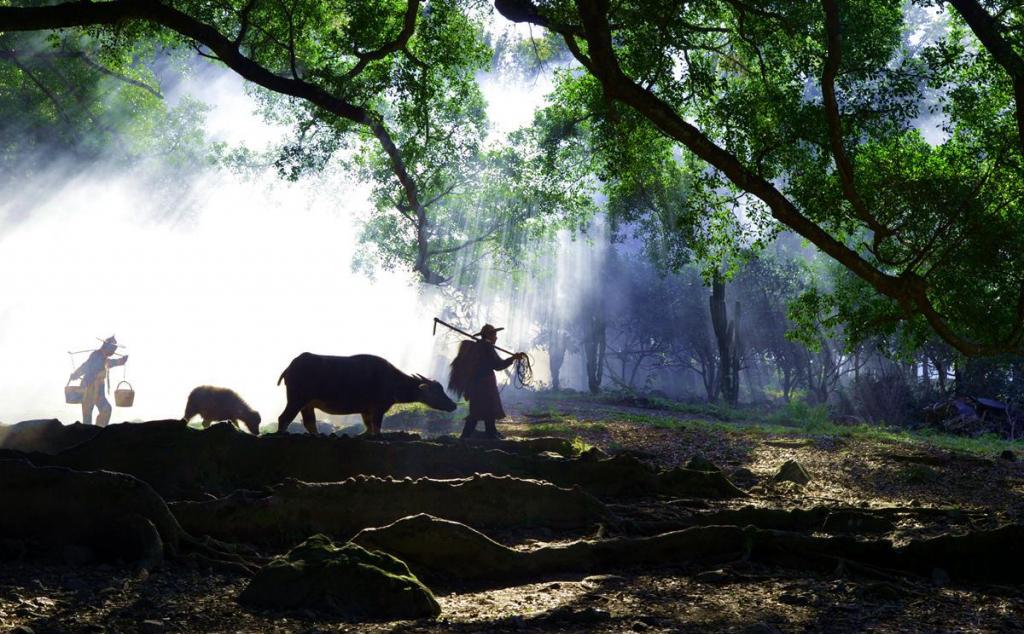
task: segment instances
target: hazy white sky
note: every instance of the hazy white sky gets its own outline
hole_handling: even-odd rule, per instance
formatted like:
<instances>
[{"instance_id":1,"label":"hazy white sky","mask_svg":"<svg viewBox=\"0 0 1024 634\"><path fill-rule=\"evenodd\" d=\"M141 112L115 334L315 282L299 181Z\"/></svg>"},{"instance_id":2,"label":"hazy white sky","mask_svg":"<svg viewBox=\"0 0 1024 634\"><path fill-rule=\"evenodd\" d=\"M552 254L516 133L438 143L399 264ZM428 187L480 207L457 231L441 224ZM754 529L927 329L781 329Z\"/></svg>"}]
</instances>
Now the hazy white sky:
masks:
<instances>
[{"instance_id":1,"label":"hazy white sky","mask_svg":"<svg viewBox=\"0 0 1024 634\"><path fill-rule=\"evenodd\" d=\"M292 357L306 350L328 354L378 353L407 371L428 373L436 363L431 327L437 304L420 294L409 275L383 272L371 280L350 270L356 231L354 220L368 205L367 187L339 179L291 184L270 177L254 183L225 172L212 172L193 190L190 210L173 218L155 205L143 179L101 170L85 172L71 181L40 174L46 196L31 202L0 195L0 219L23 217L0 228L0 422L55 416L68 423L80 418L80 407L64 404L62 389L73 366L67 352L97 347L96 338L116 334L130 356L126 374L137 395L131 409L115 408L112 421L180 417L189 390L203 383L234 388L269 421L275 421L284 404L284 388L274 384ZM204 72L181 89L213 105L207 128L216 139L262 148L283 132L261 121L237 76ZM549 82L511 88L486 80L486 94L501 128L527 124ZM113 369L112 389L123 373Z\"/></svg>"}]
</instances>

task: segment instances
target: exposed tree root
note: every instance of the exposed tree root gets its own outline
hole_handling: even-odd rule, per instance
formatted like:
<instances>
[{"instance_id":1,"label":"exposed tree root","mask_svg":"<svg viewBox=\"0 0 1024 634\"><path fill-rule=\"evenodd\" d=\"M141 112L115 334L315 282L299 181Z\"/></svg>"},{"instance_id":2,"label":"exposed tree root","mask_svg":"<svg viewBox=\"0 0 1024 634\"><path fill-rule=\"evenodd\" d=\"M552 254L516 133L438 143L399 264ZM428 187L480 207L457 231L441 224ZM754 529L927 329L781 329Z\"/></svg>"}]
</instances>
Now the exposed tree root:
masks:
<instances>
[{"instance_id":1,"label":"exposed tree root","mask_svg":"<svg viewBox=\"0 0 1024 634\"><path fill-rule=\"evenodd\" d=\"M436 438L435 442L448 445L461 445L485 449L496 449L515 454L524 455L533 455L545 452L552 452L567 458L574 456L576 452L571 441L557 437L545 437L506 439L496 440L481 438L473 438L464 440L451 436Z\"/></svg>"},{"instance_id":2,"label":"exposed tree root","mask_svg":"<svg viewBox=\"0 0 1024 634\"><path fill-rule=\"evenodd\" d=\"M422 515L402 519L386 527L364 530L351 540L367 548L383 550L405 561L416 574L429 581L506 585L511 581L571 572L601 572L636 566L678 565L741 558L771 565L825 572L840 571L849 563L861 569L930 575L935 567L944 570L955 581L973 581L987 583L1021 582L1024 578L1024 551L1019 545L1024 537L1024 526L1009 525L999 529L916 541L897 548L888 540L861 541L846 537L815 537L789 532L730 526L696 527L650 537L581 541L523 551L511 550L465 525Z\"/></svg>"},{"instance_id":3,"label":"exposed tree root","mask_svg":"<svg viewBox=\"0 0 1024 634\"><path fill-rule=\"evenodd\" d=\"M94 561L120 561L148 568L158 565L167 557L198 555L212 564L250 572L259 559L227 545L197 540L184 532L162 499L148 484L129 475L104 471L86 472L58 467L37 467L24 460L0 460L0 526L0 537L43 546L48 553L73 563L86 563Z\"/></svg>"},{"instance_id":4,"label":"exposed tree root","mask_svg":"<svg viewBox=\"0 0 1024 634\"><path fill-rule=\"evenodd\" d=\"M483 473L545 480L562 487L578 485L596 496L644 496L663 494L680 497L745 497L723 474L679 469L661 472L629 456L603 459L588 455L575 459L553 458L548 455L518 455L498 450L486 450L462 444L450 445L427 442L383 442L363 439L290 435L256 437L239 432L229 425L216 425L204 431L187 428L178 421L158 421L147 423L106 427L92 439L47 459L33 456L32 461L84 470L106 469L131 474L147 482L168 500L201 499L208 494L225 495L239 489L266 487L293 478L307 482L337 482L359 474L401 477L457 478Z\"/></svg>"},{"instance_id":5,"label":"exposed tree root","mask_svg":"<svg viewBox=\"0 0 1024 634\"><path fill-rule=\"evenodd\" d=\"M893 462L909 464L916 464L937 467L943 467L956 463L978 467L990 467L995 464L992 460L985 458L958 453L923 454L880 453L877 457Z\"/></svg>"},{"instance_id":6,"label":"exposed tree root","mask_svg":"<svg viewBox=\"0 0 1024 634\"><path fill-rule=\"evenodd\" d=\"M170 510L190 534L213 536L224 540L260 544L293 544L313 534L323 533L338 539L348 539L363 528L385 525L406 516L424 513L457 521L482 529L539 526L555 528L582 528L615 522L614 518L597 499L580 489L560 488L545 482L478 474L470 478L449 480L379 478L359 476L338 483L312 484L291 480L274 487L271 493L240 491L218 500L170 503Z\"/></svg>"},{"instance_id":7,"label":"exposed tree root","mask_svg":"<svg viewBox=\"0 0 1024 634\"><path fill-rule=\"evenodd\" d=\"M29 453L35 452L52 455L86 441L92 438L104 428L76 423L66 426L56 419L40 419L20 422L14 425L0 427L0 449L6 449Z\"/></svg>"},{"instance_id":8,"label":"exposed tree root","mask_svg":"<svg viewBox=\"0 0 1024 634\"><path fill-rule=\"evenodd\" d=\"M791 531L818 531L832 533L878 534L891 532L895 526L890 513L876 513L863 509L818 507L788 510L760 508L748 506L738 509L698 514L693 517L693 525L732 525L745 526L752 525L758 528Z\"/></svg>"}]
</instances>

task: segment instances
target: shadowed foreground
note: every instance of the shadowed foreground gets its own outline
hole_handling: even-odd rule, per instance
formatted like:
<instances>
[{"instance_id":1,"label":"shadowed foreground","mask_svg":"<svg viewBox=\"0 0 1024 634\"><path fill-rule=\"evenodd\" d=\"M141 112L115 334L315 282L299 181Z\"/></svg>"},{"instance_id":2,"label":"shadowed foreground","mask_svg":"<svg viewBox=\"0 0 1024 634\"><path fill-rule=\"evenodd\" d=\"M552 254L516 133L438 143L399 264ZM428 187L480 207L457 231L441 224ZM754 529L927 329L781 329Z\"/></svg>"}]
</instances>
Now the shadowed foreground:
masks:
<instances>
[{"instance_id":1,"label":"shadowed foreground","mask_svg":"<svg viewBox=\"0 0 1024 634\"><path fill-rule=\"evenodd\" d=\"M4 430L0 460L0 486L6 507L19 509L0 518L0 626L66 632L248 630L283 631L390 630L400 618L403 630L775 631L885 629L911 632L953 628L1008 629L1021 626L1019 585L1024 579L1024 527L1017 523L1016 504L991 514L978 508L888 504L858 505L801 498L822 476L791 465L769 479L734 470L740 488L710 460L696 457L685 467L660 468L635 451L612 455L559 437L464 443L394 433L379 441L344 437L252 437L222 423L202 432L168 420L98 429L36 420ZM362 562L376 561L377 574L352 585ZM405 600L416 587L427 594L413 602ZM381 600L384 587L403 600ZM975 460L975 469L992 469L991 462Z\"/></svg>"}]
</instances>

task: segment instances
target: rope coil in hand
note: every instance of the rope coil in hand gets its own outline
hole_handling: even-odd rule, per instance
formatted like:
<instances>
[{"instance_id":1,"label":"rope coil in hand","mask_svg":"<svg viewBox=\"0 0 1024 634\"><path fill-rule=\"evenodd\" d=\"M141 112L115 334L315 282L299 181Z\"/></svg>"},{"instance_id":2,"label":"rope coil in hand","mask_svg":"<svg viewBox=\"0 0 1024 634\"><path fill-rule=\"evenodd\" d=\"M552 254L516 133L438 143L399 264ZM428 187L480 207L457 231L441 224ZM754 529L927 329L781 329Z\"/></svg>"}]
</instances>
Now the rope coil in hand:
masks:
<instances>
[{"instance_id":1,"label":"rope coil in hand","mask_svg":"<svg viewBox=\"0 0 1024 634\"><path fill-rule=\"evenodd\" d=\"M515 361L514 365L513 382L518 388L527 387L531 384L533 379L532 362L531 358L526 353L522 353L522 355Z\"/></svg>"}]
</instances>

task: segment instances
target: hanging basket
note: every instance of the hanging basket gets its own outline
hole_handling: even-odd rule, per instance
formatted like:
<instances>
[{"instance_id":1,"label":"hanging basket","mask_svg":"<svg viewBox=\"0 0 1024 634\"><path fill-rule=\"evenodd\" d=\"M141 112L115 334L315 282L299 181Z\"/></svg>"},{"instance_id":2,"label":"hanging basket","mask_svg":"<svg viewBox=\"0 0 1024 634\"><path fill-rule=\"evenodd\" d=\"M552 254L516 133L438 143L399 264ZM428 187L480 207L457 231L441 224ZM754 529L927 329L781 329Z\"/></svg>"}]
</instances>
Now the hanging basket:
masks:
<instances>
[{"instance_id":1,"label":"hanging basket","mask_svg":"<svg viewBox=\"0 0 1024 634\"><path fill-rule=\"evenodd\" d=\"M65 397L65 402L68 404L81 404L84 397L85 387L81 385L71 385L70 379L64 389Z\"/></svg>"},{"instance_id":2,"label":"hanging basket","mask_svg":"<svg viewBox=\"0 0 1024 634\"><path fill-rule=\"evenodd\" d=\"M117 386L114 392L115 404L119 407L130 407L133 405L135 393L131 386L131 384L126 381L121 381ZM127 388L122 388L121 385L127 385Z\"/></svg>"}]
</instances>

